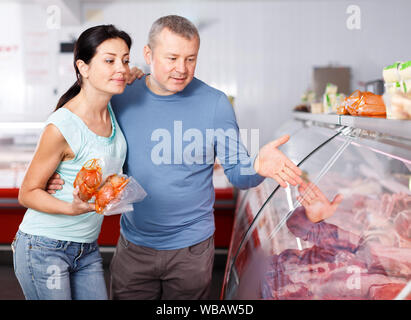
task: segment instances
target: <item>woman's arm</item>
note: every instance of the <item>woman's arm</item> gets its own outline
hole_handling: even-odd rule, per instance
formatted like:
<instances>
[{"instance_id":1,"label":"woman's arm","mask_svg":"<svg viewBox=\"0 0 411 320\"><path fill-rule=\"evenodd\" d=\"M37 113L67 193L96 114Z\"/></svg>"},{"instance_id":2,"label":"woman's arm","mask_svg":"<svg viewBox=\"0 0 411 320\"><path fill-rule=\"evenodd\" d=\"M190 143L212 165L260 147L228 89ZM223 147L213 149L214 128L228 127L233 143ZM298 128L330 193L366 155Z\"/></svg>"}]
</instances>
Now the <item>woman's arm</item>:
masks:
<instances>
[{"instance_id":1,"label":"woman's arm","mask_svg":"<svg viewBox=\"0 0 411 320\"><path fill-rule=\"evenodd\" d=\"M67 202L57 199L44 190L48 180L55 171L58 166L68 153L72 153L70 148L58 128L53 125L48 125L43 132L32 160L28 168L21 186L18 199L20 204L28 208L47 213L57 214L76 215L81 214L95 210L94 205L83 201L78 196L78 189L73 192L74 199L72 203Z\"/></svg>"}]
</instances>

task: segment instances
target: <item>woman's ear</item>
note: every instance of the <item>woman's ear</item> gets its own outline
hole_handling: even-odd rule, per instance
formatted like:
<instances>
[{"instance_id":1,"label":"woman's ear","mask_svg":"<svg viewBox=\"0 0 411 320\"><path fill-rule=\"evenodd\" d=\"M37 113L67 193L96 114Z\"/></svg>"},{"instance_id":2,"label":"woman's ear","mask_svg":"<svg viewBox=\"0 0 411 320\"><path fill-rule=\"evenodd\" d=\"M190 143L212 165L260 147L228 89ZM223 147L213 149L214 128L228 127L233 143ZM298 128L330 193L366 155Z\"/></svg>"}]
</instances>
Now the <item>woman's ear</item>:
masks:
<instances>
[{"instance_id":1,"label":"woman's ear","mask_svg":"<svg viewBox=\"0 0 411 320\"><path fill-rule=\"evenodd\" d=\"M76 61L76 65L82 77L83 78L87 79L88 78L89 66L84 61L79 59L79 60Z\"/></svg>"}]
</instances>

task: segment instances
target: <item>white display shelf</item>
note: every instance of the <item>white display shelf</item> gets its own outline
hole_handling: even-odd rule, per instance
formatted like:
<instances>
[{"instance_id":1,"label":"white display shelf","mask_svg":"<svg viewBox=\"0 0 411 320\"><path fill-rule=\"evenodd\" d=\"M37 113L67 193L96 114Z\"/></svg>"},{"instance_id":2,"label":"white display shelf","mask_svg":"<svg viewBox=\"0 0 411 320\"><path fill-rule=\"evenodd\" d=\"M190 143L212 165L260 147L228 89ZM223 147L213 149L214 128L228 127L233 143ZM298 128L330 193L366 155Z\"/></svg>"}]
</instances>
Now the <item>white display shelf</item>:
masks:
<instances>
[{"instance_id":1,"label":"white display shelf","mask_svg":"<svg viewBox=\"0 0 411 320\"><path fill-rule=\"evenodd\" d=\"M385 134L409 140L411 140L411 120L398 120L381 118L363 117L329 114L315 114L300 112L293 112L293 116L295 119L312 121L330 124L352 127Z\"/></svg>"}]
</instances>

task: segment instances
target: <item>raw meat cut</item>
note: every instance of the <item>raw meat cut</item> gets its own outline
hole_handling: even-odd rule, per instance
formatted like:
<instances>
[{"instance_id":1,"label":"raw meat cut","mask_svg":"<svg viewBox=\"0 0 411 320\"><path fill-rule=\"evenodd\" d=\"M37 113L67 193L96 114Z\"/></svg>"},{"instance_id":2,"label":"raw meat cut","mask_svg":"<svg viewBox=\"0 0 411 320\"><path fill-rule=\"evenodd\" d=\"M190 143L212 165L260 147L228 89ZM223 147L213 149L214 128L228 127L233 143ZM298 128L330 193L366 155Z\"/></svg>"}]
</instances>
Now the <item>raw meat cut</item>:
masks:
<instances>
[{"instance_id":1,"label":"raw meat cut","mask_svg":"<svg viewBox=\"0 0 411 320\"><path fill-rule=\"evenodd\" d=\"M340 249L354 252L357 248L361 238L350 232L343 230L332 224L327 223L324 221L317 223L311 222L306 216L304 207L298 207L287 221L287 226L289 229L295 236L300 238L305 241L309 241L323 248L330 248L334 250Z\"/></svg>"},{"instance_id":2,"label":"raw meat cut","mask_svg":"<svg viewBox=\"0 0 411 320\"><path fill-rule=\"evenodd\" d=\"M371 273L366 263L355 254L348 251L334 251L314 246L303 251L288 249L277 255L273 256L269 265L269 269L265 274L262 285L261 291L263 299L368 299L383 298L383 290L388 291L391 285L404 286L408 281L404 278L393 277L381 272ZM370 289L378 285L385 287L376 293L374 289Z\"/></svg>"},{"instance_id":3,"label":"raw meat cut","mask_svg":"<svg viewBox=\"0 0 411 320\"><path fill-rule=\"evenodd\" d=\"M368 243L358 250L357 256L364 261L367 265L368 270L377 273L382 273L398 277L402 277L406 279L411 279L411 248L402 248L388 247L374 243Z\"/></svg>"},{"instance_id":4,"label":"raw meat cut","mask_svg":"<svg viewBox=\"0 0 411 320\"><path fill-rule=\"evenodd\" d=\"M287 226L293 235L314 245L303 250L287 249L271 257L261 287L261 294L264 299L391 299L396 296L411 278L411 249L387 246L373 240L370 232L368 237L361 237L324 221L317 223L313 223L306 217L304 207L298 207L287 221ZM408 236L408 212L395 212L396 208L403 208L403 204L408 205L408 198L397 196L396 202L392 201L393 197L385 197L384 210L379 210L378 214L383 212L388 214L388 220L397 217L397 227L399 233ZM390 227L391 232L397 237L395 229ZM378 230L368 230L375 234Z\"/></svg>"},{"instance_id":5,"label":"raw meat cut","mask_svg":"<svg viewBox=\"0 0 411 320\"><path fill-rule=\"evenodd\" d=\"M389 283L391 284L386 284L372 285L370 288L369 292L369 296L371 299L378 300L391 300L395 298L401 291L405 286L405 284L395 283ZM406 298L407 300L411 300L411 294L409 294Z\"/></svg>"},{"instance_id":6,"label":"raw meat cut","mask_svg":"<svg viewBox=\"0 0 411 320\"><path fill-rule=\"evenodd\" d=\"M398 213L394 221L394 225L397 232L400 236L409 241L411 240L411 209L407 210L405 210Z\"/></svg>"}]
</instances>

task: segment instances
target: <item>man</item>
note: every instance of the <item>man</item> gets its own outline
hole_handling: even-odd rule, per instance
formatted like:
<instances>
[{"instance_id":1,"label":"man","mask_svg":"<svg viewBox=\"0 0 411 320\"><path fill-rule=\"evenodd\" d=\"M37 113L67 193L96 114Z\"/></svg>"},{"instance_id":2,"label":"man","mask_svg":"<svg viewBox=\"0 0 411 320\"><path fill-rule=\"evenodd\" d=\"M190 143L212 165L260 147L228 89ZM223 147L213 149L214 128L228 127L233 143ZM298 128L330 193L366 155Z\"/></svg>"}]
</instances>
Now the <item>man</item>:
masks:
<instances>
[{"instance_id":1,"label":"man","mask_svg":"<svg viewBox=\"0 0 411 320\"><path fill-rule=\"evenodd\" d=\"M128 152L125 169L127 174L136 178L149 195L143 201L134 205L134 211L125 213L121 216L121 235L111 265L111 298L116 299L208 299L214 256L213 234L215 229L213 211L215 197L212 179L214 159L218 157L230 182L236 187L244 189L256 186L267 177L273 178L284 188L288 183L295 185L302 183L300 170L276 148L288 140L287 135L262 147L255 160L250 158L244 146L239 141L239 131L232 106L224 94L194 77L200 42L198 31L192 23L183 17L171 15L163 17L154 22L149 34L148 44L144 48L144 58L150 69L150 73L128 87L123 94L112 99L113 109L128 143Z\"/></svg>"}]
</instances>

